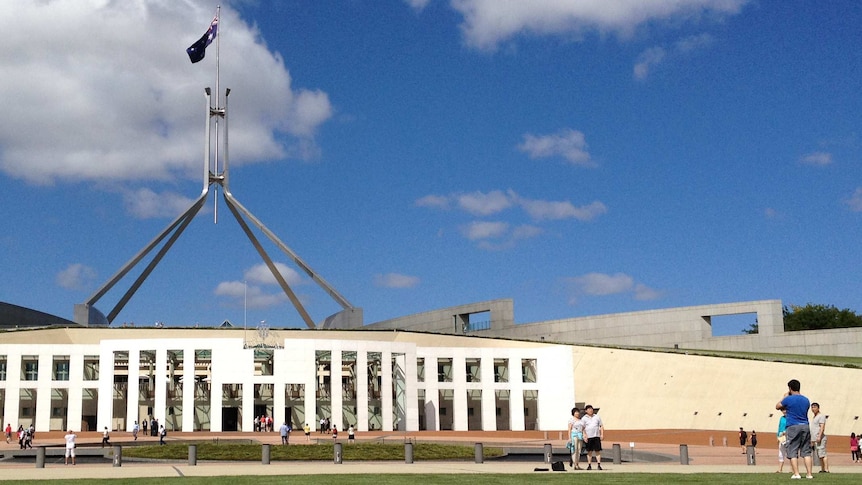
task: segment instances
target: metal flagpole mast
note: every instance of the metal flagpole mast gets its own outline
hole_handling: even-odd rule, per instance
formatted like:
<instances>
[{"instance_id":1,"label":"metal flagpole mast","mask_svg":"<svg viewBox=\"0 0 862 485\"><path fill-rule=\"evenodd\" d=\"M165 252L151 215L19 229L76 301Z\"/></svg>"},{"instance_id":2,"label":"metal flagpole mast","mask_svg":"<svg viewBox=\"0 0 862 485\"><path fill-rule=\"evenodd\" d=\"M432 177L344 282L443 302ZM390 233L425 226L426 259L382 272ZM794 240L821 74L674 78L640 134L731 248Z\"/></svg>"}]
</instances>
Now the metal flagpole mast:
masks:
<instances>
[{"instance_id":1,"label":"metal flagpole mast","mask_svg":"<svg viewBox=\"0 0 862 485\"><path fill-rule=\"evenodd\" d=\"M221 108L220 77L220 64L219 59L220 55L220 32L221 28L220 21L220 5L218 5L216 16L216 58L215 105L215 112L218 113ZM215 130L216 134L215 143L215 155L213 163L213 175L218 177L219 173L219 158L220 154L219 145L219 118L217 114L215 121ZM216 184L214 195L214 223L217 224L218 210L218 187Z\"/></svg>"}]
</instances>

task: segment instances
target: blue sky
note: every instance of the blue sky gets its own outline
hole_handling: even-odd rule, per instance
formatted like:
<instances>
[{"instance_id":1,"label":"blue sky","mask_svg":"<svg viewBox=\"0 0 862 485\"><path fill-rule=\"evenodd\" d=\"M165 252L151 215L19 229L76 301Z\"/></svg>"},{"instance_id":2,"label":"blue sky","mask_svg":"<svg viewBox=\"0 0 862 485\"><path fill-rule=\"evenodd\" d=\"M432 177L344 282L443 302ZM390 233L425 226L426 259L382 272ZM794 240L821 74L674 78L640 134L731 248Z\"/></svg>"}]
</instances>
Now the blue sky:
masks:
<instances>
[{"instance_id":1,"label":"blue sky","mask_svg":"<svg viewBox=\"0 0 862 485\"><path fill-rule=\"evenodd\" d=\"M862 266L862 140L859 133L862 108L862 3L847 1L656 0L637 2L510 2L483 0L249 1L222 4L219 51L221 88L230 87L231 193L364 314L366 323L485 299L514 298L516 322L748 300L780 299L786 304L822 303L862 312L859 271ZM218 3L206 1L62 2L15 2L0 11L3 116L0 120L0 178L5 225L0 238L0 300L66 317L200 195L203 151L204 87L215 85L216 45L209 46L205 60L191 65L184 50L205 32ZM114 322L179 326L266 321L272 327L304 327L221 200L215 225L212 199ZM341 309L272 246L267 246L316 322ZM95 305L107 314L140 270ZM741 323L716 332L739 333Z\"/></svg>"}]
</instances>

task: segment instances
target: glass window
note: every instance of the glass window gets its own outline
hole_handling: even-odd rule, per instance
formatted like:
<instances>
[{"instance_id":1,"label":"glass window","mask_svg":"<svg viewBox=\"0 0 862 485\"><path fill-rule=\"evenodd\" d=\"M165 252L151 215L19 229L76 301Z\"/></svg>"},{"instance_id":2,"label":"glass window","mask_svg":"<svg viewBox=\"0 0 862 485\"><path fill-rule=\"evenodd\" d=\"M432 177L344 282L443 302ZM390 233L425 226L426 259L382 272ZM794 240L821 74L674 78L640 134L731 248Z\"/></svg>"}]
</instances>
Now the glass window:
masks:
<instances>
[{"instance_id":1,"label":"glass window","mask_svg":"<svg viewBox=\"0 0 862 485\"><path fill-rule=\"evenodd\" d=\"M54 357L53 365L54 369L53 376L53 380L58 381L69 381L69 363L68 356L62 356L60 357Z\"/></svg>"},{"instance_id":2,"label":"glass window","mask_svg":"<svg viewBox=\"0 0 862 485\"><path fill-rule=\"evenodd\" d=\"M0 356L0 381L5 381L6 379L7 367L7 363L6 356Z\"/></svg>"},{"instance_id":3,"label":"glass window","mask_svg":"<svg viewBox=\"0 0 862 485\"><path fill-rule=\"evenodd\" d=\"M23 356L22 359L22 376L23 380L28 381L34 381L38 380L38 356Z\"/></svg>"}]
</instances>

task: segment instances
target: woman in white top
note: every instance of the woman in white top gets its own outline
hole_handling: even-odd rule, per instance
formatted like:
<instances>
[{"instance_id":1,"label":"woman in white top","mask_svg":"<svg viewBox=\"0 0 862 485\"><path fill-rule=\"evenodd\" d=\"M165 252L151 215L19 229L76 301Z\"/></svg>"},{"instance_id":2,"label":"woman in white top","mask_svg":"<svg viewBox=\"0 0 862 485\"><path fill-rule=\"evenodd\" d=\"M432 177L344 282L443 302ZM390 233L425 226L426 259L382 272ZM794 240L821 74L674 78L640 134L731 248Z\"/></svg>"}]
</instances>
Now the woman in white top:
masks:
<instances>
[{"instance_id":1,"label":"woman in white top","mask_svg":"<svg viewBox=\"0 0 862 485\"><path fill-rule=\"evenodd\" d=\"M570 466L577 470L581 469L579 465L581 451L584 439L584 426L581 420L579 408L572 408L572 416L569 420L568 424L568 428L570 440L570 444L569 448L571 452Z\"/></svg>"}]
</instances>

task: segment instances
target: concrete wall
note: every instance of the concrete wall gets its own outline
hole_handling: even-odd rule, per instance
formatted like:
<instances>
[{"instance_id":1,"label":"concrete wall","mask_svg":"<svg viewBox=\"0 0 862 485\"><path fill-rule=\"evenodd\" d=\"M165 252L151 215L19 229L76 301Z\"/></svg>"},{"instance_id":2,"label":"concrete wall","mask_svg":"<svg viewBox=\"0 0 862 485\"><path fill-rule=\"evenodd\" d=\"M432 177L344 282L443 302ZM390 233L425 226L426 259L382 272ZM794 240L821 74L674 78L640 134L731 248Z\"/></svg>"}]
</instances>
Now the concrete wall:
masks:
<instances>
[{"instance_id":1,"label":"concrete wall","mask_svg":"<svg viewBox=\"0 0 862 485\"><path fill-rule=\"evenodd\" d=\"M685 307L571 318L530 323L514 324L513 300L503 299L443 309L367 325L366 329L390 328L417 331L575 344L583 344L732 351L811 355L848 356L862 355L862 328L783 332L783 307L780 300L766 300ZM713 337L711 317L756 313L759 334ZM465 330L456 323L459 315L480 311L491 311L491 328Z\"/></svg>"}]
</instances>

